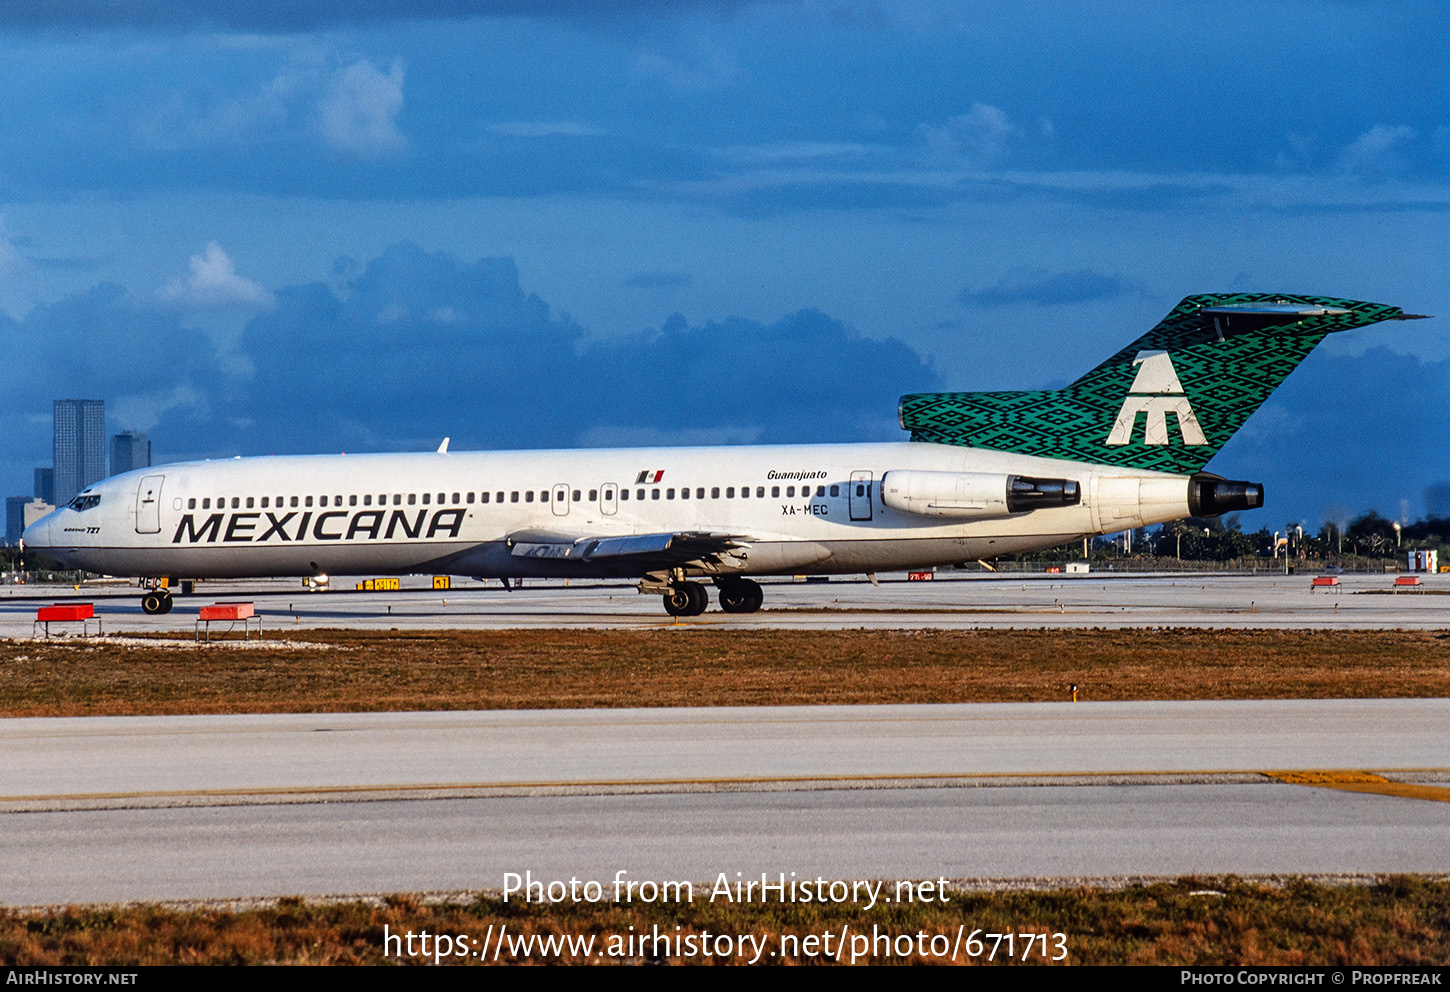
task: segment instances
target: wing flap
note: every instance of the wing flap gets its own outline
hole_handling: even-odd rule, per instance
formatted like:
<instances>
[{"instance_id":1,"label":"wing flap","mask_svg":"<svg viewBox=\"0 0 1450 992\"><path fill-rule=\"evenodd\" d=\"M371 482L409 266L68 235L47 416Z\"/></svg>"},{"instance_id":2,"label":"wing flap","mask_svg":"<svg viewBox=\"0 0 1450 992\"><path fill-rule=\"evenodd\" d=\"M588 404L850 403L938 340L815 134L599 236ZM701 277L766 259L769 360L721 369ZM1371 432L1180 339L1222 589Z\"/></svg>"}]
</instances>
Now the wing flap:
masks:
<instances>
[{"instance_id":1,"label":"wing flap","mask_svg":"<svg viewBox=\"0 0 1450 992\"><path fill-rule=\"evenodd\" d=\"M594 562L607 559L640 559L662 564L683 564L707 558L725 555L736 549L748 547L751 540L745 536L699 532L671 532L635 535L577 537L573 536L524 532L509 536L508 543L514 557L562 559L584 562Z\"/></svg>"}]
</instances>

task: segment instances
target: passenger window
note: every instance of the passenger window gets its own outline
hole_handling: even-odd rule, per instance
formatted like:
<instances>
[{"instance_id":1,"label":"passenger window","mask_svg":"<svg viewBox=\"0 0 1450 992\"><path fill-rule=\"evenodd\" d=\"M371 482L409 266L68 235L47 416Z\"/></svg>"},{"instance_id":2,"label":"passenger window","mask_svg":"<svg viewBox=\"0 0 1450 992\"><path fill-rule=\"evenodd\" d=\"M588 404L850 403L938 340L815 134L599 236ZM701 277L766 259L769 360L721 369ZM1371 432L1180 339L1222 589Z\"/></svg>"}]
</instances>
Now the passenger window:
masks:
<instances>
[{"instance_id":1,"label":"passenger window","mask_svg":"<svg viewBox=\"0 0 1450 992\"><path fill-rule=\"evenodd\" d=\"M196 498L189 498L187 502L187 509L196 509Z\"/></svg>"},{"instance_id":2,"label":"passenger window","mask_svg":"<svg viewBox=\"0 0 1450 992\"><path fill-rule=\"evenodd\" d=\"M445 493L437 493L437 501L439 505L443 505L447 502Z\"/></svg>"},{"instance_id":3,"label":"passenger window","mask_svg":"<svg viewBox=\"0 0 1450 992\"><path fill-rule=\"evenodd\" d=\"M246 508L251 510L254 506L254 497L246 497Z\"/></svg>"},{"instance_id":4,"label":"passenger window","mask_svg":"<svg viewBox=\"0 0 1450 992\"><path fill-rule=\"evenodd\" d=\"M431 493L422 493L422 501L424 505L429 505L431 500Z\"/></svg>"},{"instance_id":5,"label":"passenger window","mask_svg":"<svg viewBox=\"0 0 1450 992\"><path fill-rule=\"evenodd\" d=\"M547 491L540 491L539 496L540 502L549 502L550 498L550 492L546 490Z\"/></svg>"},{"instance_id":6,"label":"passenger window","mask_svg":"<svg viewBox=\"0 0 1450 992\"><path fill-rule=\"evenodd\" d=\"M417 494L411 493L407 495L407 502L409 506L416 505L417 499Z\"/></svg>"},{"instance_id":7,"label":"passenger window","mask_svg":"<svg viewBox=\"0 0 1450 992\"><path fill-rule=\"evenodd\" d=\"M519 495L518 491L512 491L510 494L510 503L517 503L519 500Z\"/></svg>"},{"instance_id":8,"label":"passenger window","mask_svg":"<svg viewBox=\"0 0 1450 992\"><path fill-rule=\"evenodd\" d=\"M660 499L661 493L660 489L656 488L651 490L651 498L656 501Z\"/></svg>"},{"instance_id":9,"label":"passenger window","mask_svg":"<svg viewBox=\"0 0 1450 992\"><path fill-rule=\"evenodd\" d=\"M575 502L579 502L581 499L581 490L572 490L572 500ZM595 497L591 496L591 500Z\"/></svg>"},{"instance_id":10,"label":"passenger window","mask_svg":"<svg viewBox=\"0 0 1450 992\"><path fill-rule=\"evenodd\" d=\"M475 502L475 493L471 491L466 494L466 502L471 505Z\"/></svg>"},{"instance_id":11,"label":"passenger window","mask_svg":"<svg viewBox=\"0 0 1450 992\"><path fill-rule=\"evenodd\" d=\"M348 500L348 504L350 507L358 505L358 497L355 495L349 495Z\"/></svg>"},{"instance_id":12,"label":"passenger window","mask_svg":"<svg viewBox=\"0 0 1450 992\"><path fill-rule=\"evenodd\" d=\"M320 497L319 505L324 508L329 505L327 496L324 495Z\"/></svg>"},{"instance_id":13,"label":"passenger window","mask_svg":"<svg viewBox=\"0 0 1450 992\"><path fill-rule=\"evenodd\" d=\"M628 501L630 497L630 491L627 489L620 489L619 496L620 500L624 501Z\"/></svg>"},{"instance_id":14,"label":"passenger window","mask_svg":"<svg viewBox=\"0 0 1450 992\"><path fill-rule=\"evenodd\" d=\"M830 497L839 497L839 485L830 485Z\"/></svg>"},{"instance_id":15,"label":"passenger window","mask_svg":"<svg viewBox=\"0 0 1450 992\"><path fill-rule=\"evenodd\" d=\"M711 487L711 498L716 499L720 498L720 491L719 487Z\"/></svg>"},{"instance_id":16,"label":"passenger window","mask_svg":"<svg viewBox=\"0 0 1450 992\"><path fill-rule=\"evenodd\" d=\"M771 497L779 497L780 493L780 486L773 486L771 489Z\"/></svg>"},{"instance_id":17,"label":"passenger window","mask_svg":"<svg viewBox=\"0 0 1450 992\"><path fill-rule=\"evenodd\" d=\"M490 502L490 493L485 491L480 494L480 499L482 503L486 504Z\"/></svg>"},{"instance_id":18,"label":"passenger window","mask_svg":"<svg viewBox=\"0 0 1450 992\"><path fill-rule=\"evenodd\" d=\"M459 493L456 492L452 494L452 503L456 505L461 502L461 497ZM471 494L470 496L470 503L471 501Z\"/></svg>"},{"instance_id":19,"label":"passenger window","mask_svg":"<svg viewBox=\"0 0 1450 992\"><path fill-rule=\"evenodd\" d=\"M363 499L363 506L372 506L372 494L364 494Z\"/></svg>"},{"instance_id":20,"label":"passenger window","mask_svg":"<svg viewBox=\"0 0 1450 992\"><path fill-rule=\"evenodd\" d=\"M211 498L203 498L202 503L202 509L211 509Z\"/></svg>"},{"instance_id":21,"label":"passenger window","mask_svg":"<svg viewBox=\"0 0 1450 992\"><path fill-rule=\"evenodd\" d=\"M695 491L697 499L705 499L705 491L703 487L697 487Z\"/></svg>"},{"instance_id":22,"label":"passenger window","mask_svg":"<svg viewBox=\"0 0 1450 992\"><path fill-rule=\"evenodd\" d=\"M741 498L750 498L750 488L747 486L741 488Z\"/></svg>"},{"instance_id":23,"label":"passenger window","mask_svg":"<svg viewBox=\"0 0 1450 992\"><path fill-rule=\"evenodd\" d=\"M396 506L401 505L402 501L402 494L393 494L392 503Z\"/></svg>"},{"instance_id":24,"label":"passenger window","mask_svg":"<svg viewBox=\"0 0 1450 992\"><path fill-rule=\"evenodd\" d=\"M261 497L261 508L266 509L269 507L269 497Z\"/></svg>"},{"instance_id":25,"label":"passenger window","mask_svg":"<svg viewBox=\"0 0 1450 992\"><path fill-rule=\"evenodd\" d=\"M795 493L795 486L788 486L786 490L786 497L794 497Z\"/></svg>"},{"instance_id":26,"label":"passenger window","mask_svg":"<svg viewBox=\"0 0 1450 992\"><path fill-rule=\"evenodd\" d=\"M306 507L312 507L314 504L314 497L310 495L305 497L304 503Z\"/></svg>"},{"instance_id":27,"label":"passenger window","mask_svg":"<svg viewBox=\"0 0 1450 992\"><path fill-rule=\"evenodd\" d=\"M726 498L734 498L735 494L735 490L734 487L727 487L726 492Z\"/></svg>"},{"instance_id":28,"label":"passenger window","mask_svg":"<svg viewBox=\"0 0 1450 992\"><path fill-rule=\"evenodd\" d=\"M645 491L642 487L636 491L636 495L637 499L641 501L645 499Z\"/></svg>"},{"instance_id":29,"label":"passenger window","mask_svg":"<svg viewBox=\"0 0 1450 992\"><path fill-rule=\"evenodd\" d=\"M294 508L298 507L299 503L299 497L293 495L290 499L290 506Z\"/></svg>"},{"instance_id":30,"label":"passenger window","mask_svg":"<svg viewBox=\"0 0 1450 992\"><path fill-rule=\"evenodd\" d=\"M598 491L591 489L589 492L589 501L592 502L596 501L598 498ZM577 500L577 494L576 497Z\"/></svg>"},{"instance_id":31,"label":"passenger window","mask_svg":"<svg viewBox=\"0 0 1450 992\"><path fill-rule=\"evenodd\" d=\"M690 489L686 487L680 490L680 495L682 499L688 500L690 497Z\"/></svg>"}]
</instances>

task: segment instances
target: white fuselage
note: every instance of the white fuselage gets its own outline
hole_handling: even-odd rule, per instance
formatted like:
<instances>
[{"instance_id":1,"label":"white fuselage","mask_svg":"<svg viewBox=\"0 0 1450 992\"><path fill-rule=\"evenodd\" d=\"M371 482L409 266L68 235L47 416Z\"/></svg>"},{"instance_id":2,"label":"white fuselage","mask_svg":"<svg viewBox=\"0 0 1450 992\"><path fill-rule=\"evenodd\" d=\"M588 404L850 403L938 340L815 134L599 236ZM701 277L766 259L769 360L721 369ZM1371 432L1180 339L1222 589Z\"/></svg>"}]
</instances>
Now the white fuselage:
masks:
<instances>
[{"instance_id":1,"label":"white fuselage","mask_svg":"<svg viewBox=\"0 0 1450 992\"><path fill-rule=\"evenodd\" d=\"M260 457L174 464L135 471L88 486L89 506L60 508L26 530L25 543L70 567L111 575L182 578L443 573L477 576L638 576L647 570L630 557L585 561L528 554L529 542L679 533L732 536L741 549L712 570L732 574L867 572L953 563L1063 544L1086 535L1107 533L1188 516L1188 477L927 443L837 444L833 445ZM914 512L884 503L881 480L891 473L993 473L1072 480L1080 486L1080 503L984 516Z\"/></svg>"}]
</instances>

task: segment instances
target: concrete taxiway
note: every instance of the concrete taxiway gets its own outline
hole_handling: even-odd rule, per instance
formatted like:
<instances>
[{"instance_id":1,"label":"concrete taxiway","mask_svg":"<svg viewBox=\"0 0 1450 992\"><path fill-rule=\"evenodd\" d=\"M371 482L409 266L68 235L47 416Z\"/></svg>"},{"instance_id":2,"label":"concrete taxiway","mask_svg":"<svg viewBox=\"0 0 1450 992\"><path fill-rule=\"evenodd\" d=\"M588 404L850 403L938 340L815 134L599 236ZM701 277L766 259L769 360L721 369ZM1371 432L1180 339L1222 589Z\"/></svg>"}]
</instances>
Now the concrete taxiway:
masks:
<instances>
[{"instance_id":1,"label":"concrete taxiway","mask_svg":"<svg viewBox=\"0 0 1450 992\"><path fill-rule=\"evenodd\" d=\"M1450 627L1450 576L1423 576L1420 590L1395 592L1394 574L1344 575L1334 590L1314 589L1309 575L1200 573L1051 575L1042 573L996 574L939 572L933 581L908 581L903 573L881 577L879 586L858 577L832 577L830 581L765 580L765 609L756 614L730 615L713 606L704 616L675 620L665 615L658 596L640 596L630 583L576 584L540 580L508 592L497 583L455 579L449 591L418 588L427 579L408 579L400 592L362 592L340 578L329 591L312 592L295 582L201 583L194 597L177 596L173 613L150 618L140 613L137 590L112 585L71 588L5 587L0 590L0 637L30 637L37 604L78 599L92 602L107 632L192 632L200 606L224 600L251 600L268 628L483 629L536 627L645 628L678 624L750 629L931 628L945 629L1175 627L1282 629L1440 629Z\"/></svg>"},{"instance_id":2,"label":"concrete taxiway","mask_svg":"<svg viewBox=\"0 0 1450 992\"><path fill-rule=\"evenodd\" d=\"M1227 873L1367 874L1450 871L1450 699L1059 704L49 719L0 720L0 903L14 905L498 889L507 871L548 878L710 880L720 873L1023 879ZM628 584L531 583L517 590L454 580L453 588L360 592L341 580L319 593L292 582L203 584L165 617L142 616L134 588L0 588L0 637L30 637L37 604L76 598L93 603L107 633L193 633L198 607L218 601L252 600L267 629L610 628L1111 628L1450 629L1450 577L1425 576L1424 591L1393 594L1392 575L1344 575L1336 591L1313 591L1309 576L1196 574L941 575L932 581L844 578L823 582L767 581L765 611L674 620ZM1387 782L1359 792L1292 784L1266 773L1331 768L1339 785L1373 773Z\"/></svg>"},{"instance_id":3,"label":"concrete taxiway","mask_svg":"<svg viewBox=\"0 0 1450 992\"><path fill-rule=\"evenodd\" d=\"M1445 871L1450 827L1450 776L1450 700L1297 701L1124 703L43 719L1 721L0 903L25 904L499 888L506 872L607 881L621 870L636 878L704 880L725 872L871 877L1021 878L1230 872L1323 874ZM1422 783L1416 796L1347 792L1287 783L1264 773L1326 768L1372 772L1392 783Z\"/></svg>"}]
</instances>

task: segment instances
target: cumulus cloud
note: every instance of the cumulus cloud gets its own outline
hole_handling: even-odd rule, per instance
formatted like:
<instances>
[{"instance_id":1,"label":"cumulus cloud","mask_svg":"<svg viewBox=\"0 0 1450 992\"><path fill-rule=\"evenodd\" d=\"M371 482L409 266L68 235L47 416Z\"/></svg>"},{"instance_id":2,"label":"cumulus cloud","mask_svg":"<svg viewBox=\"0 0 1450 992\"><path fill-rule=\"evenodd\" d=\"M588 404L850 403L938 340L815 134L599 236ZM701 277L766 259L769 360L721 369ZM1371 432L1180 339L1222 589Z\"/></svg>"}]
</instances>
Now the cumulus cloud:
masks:
<instances>
[{"instance_id":1,"label":"cumulus cloud","mask_svg":"<svg viewBox=\"0 0 1450 992\"><path fill-rule=\"evenodd\" d=\"M191 275L187 279L173 278L157 293L163 303L186 310L255 310L270 307L273 303L273 296L258 283L237 274L234 263L216 241L209 243L204 253L190 256Z\"/></svg>"},{"instance_id":2,"label":"cumulus cloud","mask_svg":"<svg viewBox=\"0 0 1450 992\"><path fill-rule=\"evenodd\" d=\"M317 105L323 137L330 147L346 155L368 159L387 158L406 150L407 142L395 123L403 105L404 68L401 62L394 60L386 74L365 58L346 66L337 73Z\"/></svg>"},{"instance_id":3,"label":"cumulus cloud","mask_svg":"<svg viewBox=\"0 0 1450 992\"><path fill-rule=\"evenodd\" d=\"M973 165L986 165L998 161L1013 147L1025 141L1029 134L1028 130L1017 124L1002 109L979 102L974 104L968 113L951 117L943 126L922 124L917 131L931 152L939 156L963 159ZM1050 136L1052 132L1051 122L1044 118L1038 125L1044 136Z\"/></svg>"},{"instance_id":4,"label":"cumulus cloud","mask_svg":"<svg viewBox=\"0 0 1450 992\"><path fill-rule=\"evenodd\" d=\"M1394 126L1378 124L1357 137L1353 142L1341 151L1337 163L1340 171L1356 175L1375 176L1393 175L1404 171L1407 165L1406 156L1418 136L1414 128L1403 125Z\"/></svg>"},{"instance_id":5,"label":"cumulus cloud","mask_svg":"<svg viewBox=\"0 0 1450 992\"><path fill-rule=\"evenodd\" d=\"M958 301L967 306L1002 307L1021 304L1056 305L1084 303L1140 293L1143 289L1138 283L1084 269L1053 273L1042 268L1023 267L1011 270L993 285L977 289L965 288L958 296Z\"/></svg>"}]
</instances>

